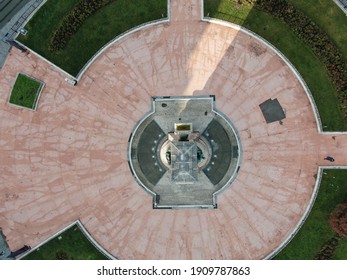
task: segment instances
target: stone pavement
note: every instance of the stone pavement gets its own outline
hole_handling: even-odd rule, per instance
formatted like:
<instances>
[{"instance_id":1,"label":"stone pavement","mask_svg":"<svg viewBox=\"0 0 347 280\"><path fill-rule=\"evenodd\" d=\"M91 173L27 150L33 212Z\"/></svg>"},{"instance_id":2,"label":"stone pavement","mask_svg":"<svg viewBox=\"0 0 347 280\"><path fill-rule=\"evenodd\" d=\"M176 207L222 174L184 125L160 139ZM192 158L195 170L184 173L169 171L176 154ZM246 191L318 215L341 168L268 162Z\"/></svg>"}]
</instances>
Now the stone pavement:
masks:
<instances>
[{"instance_id":1,"label":"stone pavement","mask_svg":"<svg viewBox=\"0 0 347 280\"><path fill-rule=\"evenodd\" d=\"M316 180L320 177L320 166L334 167L347 166L347 133L321 133L307 92L293 71L273 49L255 37L235 27L200 20L201 0L171 0L171 22L148 26L117 41L102 53L87 70L75 88L64 81L65 75L31 53L22 53L13 48L0 74L0 223L12 251L20 248L24 243L35 247L67 225L78 219L98 243L119 259L259 259L268 257L293 235L307 213L317 190ZM243 156L240 171L231 187L219 195L217 210L152 210L152 197L137 184L128 167L128 139L138 120L151 109L150 96L206 95L215 94L217 108L229 118L240 134ZM24 72L46 83L36 112L11 107L6 103L18 71ZM282 124L276 122L267 124L258 105L270 98L277 98L287 114ZM323 159L328 155L335 157L334 163Z\"/></svg>"}]
</instances>

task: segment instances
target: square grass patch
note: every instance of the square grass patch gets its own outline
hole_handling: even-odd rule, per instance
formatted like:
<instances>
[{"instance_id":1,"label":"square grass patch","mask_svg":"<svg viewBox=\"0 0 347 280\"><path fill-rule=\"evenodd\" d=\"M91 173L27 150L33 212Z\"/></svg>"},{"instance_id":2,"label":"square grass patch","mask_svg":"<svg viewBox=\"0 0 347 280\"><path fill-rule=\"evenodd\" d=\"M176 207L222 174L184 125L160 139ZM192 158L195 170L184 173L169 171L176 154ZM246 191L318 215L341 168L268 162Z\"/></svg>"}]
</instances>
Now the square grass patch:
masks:
<instances>
[{"instance_id":1,"label":"square grass patch","mask_svg":"<svg viewBox=\"0 0 347 280\"><path fill-rule=\"evenodd\" d=\"M29 109L36 110L38 100L43 89L44 83L29 76L20 72L17 76L14 86L13 86L9 100L10 104Z\"/></svg>"}]
</instances>

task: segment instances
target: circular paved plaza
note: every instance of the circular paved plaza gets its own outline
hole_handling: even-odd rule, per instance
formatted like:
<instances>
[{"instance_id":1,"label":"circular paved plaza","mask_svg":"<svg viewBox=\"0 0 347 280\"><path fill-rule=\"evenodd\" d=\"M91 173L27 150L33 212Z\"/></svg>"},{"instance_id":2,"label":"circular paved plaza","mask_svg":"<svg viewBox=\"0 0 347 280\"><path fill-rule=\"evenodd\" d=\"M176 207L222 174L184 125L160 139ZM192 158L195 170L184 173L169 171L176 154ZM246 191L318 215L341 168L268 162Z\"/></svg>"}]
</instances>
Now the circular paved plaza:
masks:
<instances>
[{"instance_id":1,"label":"circular paved plaza","mask_svg":"<svg viewBox=\"0 0 347 280\"><path fill-rule=\"evenodd\" d=\"M320 166L327 165L323 158L328 154L335 154L334 166L347 165L347 134L321 134L307 91L294 72L278 53L268 45L248 33L237 28L201 20L201 2L197 0L171 0L171 21L145 27L116 41L101 53L84 73L75 87L65 82L66 75L31 53L21 53L13 48L0 74L0 134L1 171L0 178L0 224L12 250L22 247L23 243L34 247L74 221L79 220L97 243L115 257L122 259L259 259L268 257L291 237L305 216L316 191L316 180ZM219 195L216 209L153 209L152 197L139 186L129 169L127 152L129 136L139 120L151 110L151 96L201 96L214 95L217 110L225 114L239 132L242 149L242 159L238 173L232 185ZM15 108L8 105L7 100L18 72L24 72L46 83L36 111ZM281 121L267 122L259 105L268 100L277 100L286 115Z\"/></svg>"}]
</instances>

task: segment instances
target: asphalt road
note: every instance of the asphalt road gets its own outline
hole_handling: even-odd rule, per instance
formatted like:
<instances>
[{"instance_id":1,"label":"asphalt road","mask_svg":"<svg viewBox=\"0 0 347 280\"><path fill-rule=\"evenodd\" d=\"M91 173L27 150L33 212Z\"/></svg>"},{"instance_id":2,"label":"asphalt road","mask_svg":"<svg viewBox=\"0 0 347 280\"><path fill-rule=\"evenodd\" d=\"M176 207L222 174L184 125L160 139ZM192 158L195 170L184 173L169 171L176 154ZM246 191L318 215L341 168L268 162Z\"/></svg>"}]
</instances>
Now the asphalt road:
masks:
<instances>
[{"instance_id":1,"label":"asphalt road","mask_svg":"<svg viewBox=\"0 0 347 280\"><path fill-rule=\"evenodd\" d=\"M0 0L0 29L15 15L22 7L30 1L31 0Z\"/></svg>"}]
</instances>

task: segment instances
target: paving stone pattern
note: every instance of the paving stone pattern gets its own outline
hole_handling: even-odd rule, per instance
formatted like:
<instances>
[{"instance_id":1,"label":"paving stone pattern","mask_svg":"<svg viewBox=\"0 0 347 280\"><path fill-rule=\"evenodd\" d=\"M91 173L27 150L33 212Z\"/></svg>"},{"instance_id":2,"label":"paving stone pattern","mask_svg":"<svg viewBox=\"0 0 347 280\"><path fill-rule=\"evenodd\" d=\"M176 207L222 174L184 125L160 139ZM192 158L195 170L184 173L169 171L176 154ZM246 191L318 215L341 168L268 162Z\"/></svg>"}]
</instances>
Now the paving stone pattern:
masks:
<instances>
[{"instance_id":1,"label":"paving stone pattern","mask_svg":"<svg viewBox=\"0 0 347 280\"><path fill-rule=\"evenodd\" d=\"M103 52L86 71L75 87L67 83L64 74L31 53L23 53L13 48L0 73L0 223L12 252L27 244L33 248L67 225L78 219L101 246L119 259L260 259L269 255L291 236L308 208L313 194L319 166L339 167L347 165L347 134L319 132L308 94L292 70L272 48L245 32L225 25L201 21L201 0L171 0L171 23L156 24L129 35L116 42ZM205 95L216 95L216 107L230 119L239 132L241 140L243 159L239 172L231 187L219 195L218 208L209 210L156 210L152 208L152 196L139 187L128 167L127 151L129 135L136 124L150 109L150 96ZM46 83L36 112L9 107L7 103L17 72L24 72ZM275 122L267 124L258 105L271 98L277 99L287 114L282 124ZM251 45L261 44L265 50L259 57L252 52ZM328 155L335 157L334 163L323 159Z\"/></svg>"}]
</instances>

